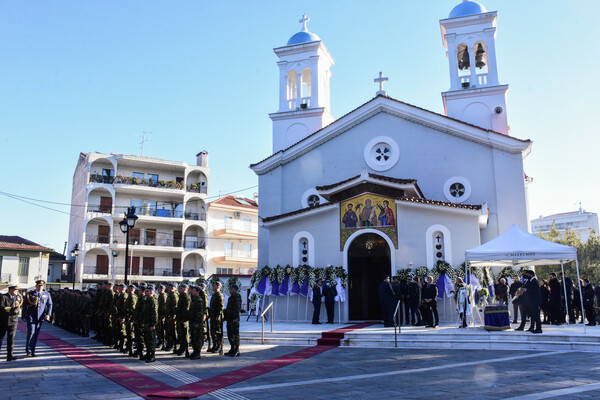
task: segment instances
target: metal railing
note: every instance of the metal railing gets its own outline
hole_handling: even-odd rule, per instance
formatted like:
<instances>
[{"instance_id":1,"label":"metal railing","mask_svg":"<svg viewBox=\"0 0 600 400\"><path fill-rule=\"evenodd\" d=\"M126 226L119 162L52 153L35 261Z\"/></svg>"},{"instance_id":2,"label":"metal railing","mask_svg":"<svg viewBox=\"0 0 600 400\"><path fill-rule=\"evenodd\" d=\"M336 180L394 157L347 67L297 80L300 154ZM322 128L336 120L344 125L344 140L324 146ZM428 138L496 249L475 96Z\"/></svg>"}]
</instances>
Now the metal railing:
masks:
<instances>
[{"instance_id":1,"label":"metal railing","mask_svg":"<svg viewBox=\"0 0 600 400\"><path fill-rule=\"evenodd\" d=\"M395 344L396 349L397 347L397 334L402 332L401 331L401 327L398 323L398 312L401 306L401 301L400 299L397 303L393 317L394 323Z\"/></svg>"},{"instance_id":2,"label":"metal railing","mask_svg":"<svg viewBox=\"0 0 600 400\"><path fill-rule=\"evenodd\" d=\"M111 214L112 212L112 204L111 206L103 205L88 205L87 212L88 213L92 213Z\"/></svg>"},{"instance_id":3,"label":"metal railing","mask_svg":"<svg viewBox=\"0 0 600 400\"><path fill-rule=\"evenodd\" d=\"M271 334L273 331L273 321L274 317L273 310L273 302L271 302L266 309L262 312L260 316L261 318L262 329L261 338L261 343L264 344L264 325L265 315L270 308L271 312Z\"/></svg>"},{"instance_id":4,"label":"metal railing","mask_svg":"<svg viewBox=\"0 0 600 400\"><path fill-rule=\"evenodd\" d=\"M206 213L199 213L189 212L185 212L184 215L185 219L189 220L193 220L206 221Z\"/></svg>"}]
</instances>

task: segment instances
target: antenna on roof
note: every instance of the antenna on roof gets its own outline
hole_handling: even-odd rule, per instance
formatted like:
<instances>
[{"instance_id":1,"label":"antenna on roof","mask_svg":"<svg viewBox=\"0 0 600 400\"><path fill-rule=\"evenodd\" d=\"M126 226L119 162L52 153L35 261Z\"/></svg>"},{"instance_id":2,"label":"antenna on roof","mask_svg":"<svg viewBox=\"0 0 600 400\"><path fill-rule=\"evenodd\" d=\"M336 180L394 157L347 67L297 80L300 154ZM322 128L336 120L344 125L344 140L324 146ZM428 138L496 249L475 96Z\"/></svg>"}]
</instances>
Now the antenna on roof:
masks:
<instances>
[{"instance_id":1,"label":"antenna on roof","mask_svg":"<svg viewBox=\"0 0 600 400\"><path fill-rule=\"evenodd\" d=\"M142 134L137 134L136 136L141 139L140 140L141 151L140 155L143 156L144 144L152 140L151 136L152 132L147 131L143 131Z\"/></svg>"}]
</instances>

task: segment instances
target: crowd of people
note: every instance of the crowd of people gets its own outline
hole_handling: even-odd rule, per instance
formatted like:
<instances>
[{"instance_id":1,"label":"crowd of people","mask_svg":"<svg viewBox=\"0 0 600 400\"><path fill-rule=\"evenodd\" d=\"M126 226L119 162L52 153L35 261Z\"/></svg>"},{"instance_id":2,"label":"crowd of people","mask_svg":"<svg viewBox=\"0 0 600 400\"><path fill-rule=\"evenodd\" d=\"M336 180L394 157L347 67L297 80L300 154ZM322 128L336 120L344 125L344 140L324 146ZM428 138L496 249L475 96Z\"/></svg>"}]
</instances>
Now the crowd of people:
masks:
<instances>
[{"instance_id":1,"label":"crowd of people","mask_svg":"<svg viewBox=\"0 0 600 400\"><path fill-rule=\"evenodd\" d=\"M0 344L6 330L9 334L7 344L7 360L14 361L14 338L19 314L22 307L22 320L27 322L26 354L34 358L38 334L44 321L51 322L57 326L84 337L89 337L91 331L95 332L93 339L128 355L150 363L156 360L156 351L164 351L195 360L200 359L203 346L207 343L207 352L223 354L223 322L227 322L227 335L231 349L225 355L236 357L240 355L239 325L242 302L238 285L230 285L230 295L226 304L220 282L213 282L212 287L213 292L209 299L205 284L193 285L170 283L156 287L152 284L128 285L105 282L98 284L96 288L85 291L66 289L44 291L44 281L38 281L34 290L28 291L23 297L18 293L18 285L9 285L9 293L2 296L2 321L7 320L6 328L0 322Z\"/></svg>"}]
</instances>

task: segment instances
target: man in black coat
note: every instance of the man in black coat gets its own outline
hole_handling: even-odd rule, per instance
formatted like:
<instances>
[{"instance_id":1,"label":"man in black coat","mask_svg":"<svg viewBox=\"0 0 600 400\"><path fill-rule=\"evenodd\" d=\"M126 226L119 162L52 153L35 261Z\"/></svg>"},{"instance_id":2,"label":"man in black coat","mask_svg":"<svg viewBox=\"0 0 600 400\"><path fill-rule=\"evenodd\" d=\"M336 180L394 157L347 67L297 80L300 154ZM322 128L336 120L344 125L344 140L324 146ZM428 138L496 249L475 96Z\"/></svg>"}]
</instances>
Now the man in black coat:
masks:
<instances>
[{"instance_id":1,"label":"man in black coat","mask_svg":"<svg viewBox=\"0 0 600 400\"><path fill-rule=\"evenodd\" d=\"M325 283L322 291L325 298L325 304L327 316L328 324L333 324L334 322L335 302L335 298L338 294L335 286L333 286L331 282L326 278Z\"/></svg>"},{"instance_id":2,"label":"man in black coat","mask_svg":"<svg viewBox=\"0 0 600 400\"><path fill-rule=\"evenodd\" d=\"M384 327L393 327L393 315L395 306L394 293L393 289L391 285L389 275L386 275L383 280L378 289L379 298L382 309Z\"/></svg>"},{"instance_id":3,"label":"man in black coat","mask_svg":"<svg viewBox=\"0 0 600 400\"><path fill-rule=\"evenodd\" d=\"M322 300L321 301L322 293L322 279L317 279L315 284L313 288L313 294L312 301L314 309L313 314L312 320L312 324L321 324L319 321L320 315L320 311Z\"/></svg>"},{"instance_id":4,"label":"man in black coat","mask_svg":"<svg viewBox=\"0 0 600 400\"><path fill-rule=\"evenodd\" d=\"M411 282L411 278L407 277L405 282L401 283L401 297L404 304L405 325L414 324L415 322L413 319L411 322L411 314L409 298L409 289Z\"/></svg>"},{"instance_id":5,"label":"man in black coat","mask_svg":"<svg viewBox=\"0 0 600 400\"><path fill-rule=\"evenodd\" d=\"M563 305L565 304L565 290L566 292L566 306L569 311L565 310L566 313L568 313L569 323L571 324L575 324L575 318L573 301L574 297L573 283L571 279L567 275L566 273L561 273L560 275L562 279L561 296L562 301Z\"/></svg>"},{"instance_id":6,"label":"man in black coat","mask_svg":"<svg viewBox=\"0 0 600 400\"><path fill-rule=\"evenodd\" d=\"M500 278L499 282L496 286L495 290L495 294L496 300L505 304L508 304L508 287L506 284L506 279L504 278Z\"/></svg>"},{"instance_id":7,"label":"man in black coat","mask_svg":"<svg viewBox=\"0 0 600 400\"><path fill-rule=\"evenodd\" d=\"M418 277L414 277L413 281L410 285L408 289L408 298L410 305L411 316L411 320L417 321L412 324L415 326L422 326L424 325L419 307L420 307L421 303L421 287Z\"/></svg>"},{"instance_id":8,"label":"man in black coat","mask_svg":"<svg viewBox=\"0 0 600 400\"><path fill-rule=\"evenodd\" d=\"M509 293L511 297L513 300L513 323L517 323L519 321L517 321L519 314L519 310L520 306L519 301L515 301L516 299L516 295L519 290L522 286L522 282L521 281L517 275L516 274L513 278L513 282L510 286ZM521 316L523 319L523 315L521 312Z\"/></svg>"},{"instance_id":9,"label":"man in black coat","mask_svg":"<svg viewBox=\"0 0 600 400\"><path fill-rule=\"evenodd\" d=\"M7 361L15 361L17 358L13 356L14 350L14 341L18 324L19 310L23 303L23 297L18 293L18 284L11 284L8 289L8 293L4 294L0 296L0 347L6 333L7 335Z\"/></svg>"},{"instance_id":10,"label":"man in black coat","mask_svg":"<svg viewBox=\"0 0 600 400\"><path fill-rule=\"evenodd\" d=\"M587 278L583 279L582 286L583 299L584 307L584 312L588 322L587 326L596 326L596 317L594 307L594 302L595 294L594 287L590 283Z\"/></svg>"},{"instance_id":11,"label":"man in black coat","mask_svg":"<svg viewBox=\"0 0 600 400\"><path fill-rule=\"evenodd\" d=\"M525 290L524 297L524 301L528 310L527 313L531 319L531 324L528 330L533 333L542 333L540 315L541 296L539 283L536 278L534 271L525 271L528 280L524 285ZM523 321L520 325L524 326Z\"/></svg>"},{"instance_id":12,"label":"man in black coat","mask_svg":"<svg viewBox=\"0 0 600 400\"><path fill-rule=\"evenodd\" d=\"M427 277L427 282L422 288L422 300L423 310L425 310L425 314L422 316L425 321L426 327L437 327L439 323L439 318L437 308L437 300L438 291L437 286L433 283L433 279L432 275Z\"/></svg>"},{"instance_id":13,"label":"man in black coat","mask_svg":"<svg viewBox=\"0 0 600 400\"><path fill-rule=\"evenodd\" d=\"M548 302L550 317L550 322L555 325L561 324L564 319L561 313L561 304L564 298L564 292L560 292L563 289L559 282L555 273L550 273L550 278L548 284L550 292Z\"/></svg>"}]
</instances>

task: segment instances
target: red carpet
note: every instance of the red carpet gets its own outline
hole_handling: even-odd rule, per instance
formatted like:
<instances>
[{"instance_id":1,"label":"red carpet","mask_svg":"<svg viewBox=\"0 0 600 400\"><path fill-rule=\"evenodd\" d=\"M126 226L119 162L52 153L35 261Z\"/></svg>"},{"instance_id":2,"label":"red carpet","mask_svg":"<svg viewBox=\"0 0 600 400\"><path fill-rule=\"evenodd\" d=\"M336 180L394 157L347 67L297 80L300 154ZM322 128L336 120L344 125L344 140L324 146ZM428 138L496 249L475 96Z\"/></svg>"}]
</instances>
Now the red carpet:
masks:
<instances>
[{"instance_id":1,"label":"red carpet","mask_svg":"<svg viewBox=\"0 0 600 400\"><path fill-rule=\"evenodd\" d=\"M109 379L136 394L147 399L150 392L172 389L170 386L122 365L99 356L91 352L68 343L56 337L41 331L38 337L38 340L69 358ZM19 330L26 333L26 325L20 321L19 326Z\"/></svg>"},{"instance_id":2,"label":"red carpet","mask_svg":"<svg viewBox=\"0 0 600 400\"><path fill-rule=\"evenodd\" d=\"M211 392L261 375L314 356L335 348L340 345L345 333L373 325L377 322L367 322L321 333L323 337L318 340L318 345L300 350L274 359L262 362L176 388L170 386L122 365L99 356L87 350L80 348L50 334L40 332L38 340L69 358L90 369L146 399L154 397L191 399ZM26 325L20 321L19 329L26 334Z\"/></svg>"},{"instance_id":3,"label":"red carpet","mask_svg":"<svg viewBox=\"0 0 600 400\"><path fill-rule=\"evenodd\" d=\"M194 398L231 385L250 379L297 362L301 361L335 348L339 345L344 336L344 333L376 324L378 322L366 322L326 332L322 332L322 338L318 340L318 345L300 350L280 357L219 375L197 382L183 386L173 390L158 391L149 395L153 397L178 398ZM331 340L333 344L329 345L327 340Z\"/></svg>"}]
</instances>

